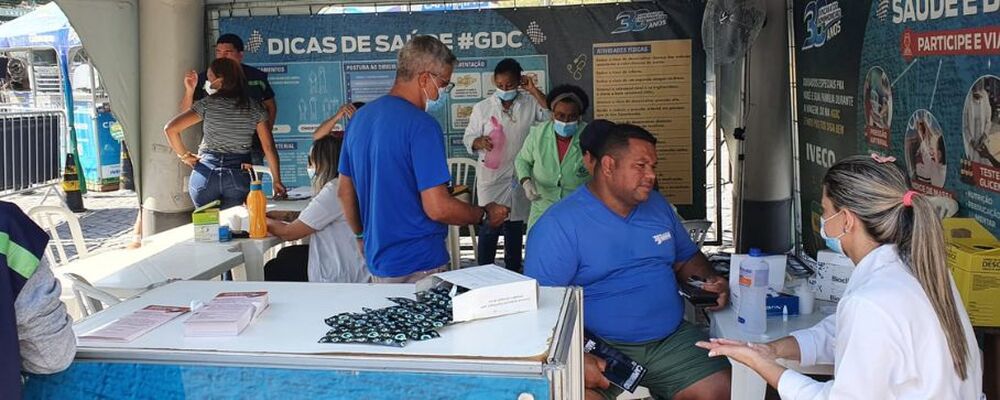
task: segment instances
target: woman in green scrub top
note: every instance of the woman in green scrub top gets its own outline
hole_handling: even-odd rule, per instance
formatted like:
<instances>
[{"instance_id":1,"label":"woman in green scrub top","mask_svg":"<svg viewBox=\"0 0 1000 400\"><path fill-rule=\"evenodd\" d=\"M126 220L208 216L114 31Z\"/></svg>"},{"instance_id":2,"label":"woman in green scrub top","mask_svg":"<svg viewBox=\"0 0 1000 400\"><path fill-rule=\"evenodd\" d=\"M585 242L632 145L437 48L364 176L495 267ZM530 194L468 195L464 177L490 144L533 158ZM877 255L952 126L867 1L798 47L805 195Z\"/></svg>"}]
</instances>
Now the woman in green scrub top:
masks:
<instances>
[{"instance_id":1,"label":"woman in green scrub top","mask_svg":"<svg viewBox=\"0 0 1000 400\"><path fill-rule=\"evenodd\" d=\"M552 205L575 190L590 179L590 175L584 164L577 133L582 132L587 124L580 119L589 106L589 99L584 89L571 85L561 85L552 90L547 97L548 104L552 113L552 120L532 127L515 161L516 174L528 199L532 202L528 221L529 230L541 215Z\"/></svg>"}]
</instances>

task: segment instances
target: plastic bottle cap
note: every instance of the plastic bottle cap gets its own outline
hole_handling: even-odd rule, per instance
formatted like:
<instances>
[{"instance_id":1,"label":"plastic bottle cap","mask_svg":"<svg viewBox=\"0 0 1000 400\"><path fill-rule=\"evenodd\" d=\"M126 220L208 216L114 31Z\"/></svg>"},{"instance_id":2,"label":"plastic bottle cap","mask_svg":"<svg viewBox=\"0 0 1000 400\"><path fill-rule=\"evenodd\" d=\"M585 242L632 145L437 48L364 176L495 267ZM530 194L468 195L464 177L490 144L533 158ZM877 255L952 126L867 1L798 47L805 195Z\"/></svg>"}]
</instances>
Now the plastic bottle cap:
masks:
<instances>
[{"instance_id":1,"label":"plastic bottle cap","mask_svg":"<svg viewBox=\"0 0 1000 400\"><path fill-rule=\"evenodd\" d=\"M764 253L758 248L750 248L749 253L748 253L750 257L763 257Z\"/></svg>"}]
</instances>

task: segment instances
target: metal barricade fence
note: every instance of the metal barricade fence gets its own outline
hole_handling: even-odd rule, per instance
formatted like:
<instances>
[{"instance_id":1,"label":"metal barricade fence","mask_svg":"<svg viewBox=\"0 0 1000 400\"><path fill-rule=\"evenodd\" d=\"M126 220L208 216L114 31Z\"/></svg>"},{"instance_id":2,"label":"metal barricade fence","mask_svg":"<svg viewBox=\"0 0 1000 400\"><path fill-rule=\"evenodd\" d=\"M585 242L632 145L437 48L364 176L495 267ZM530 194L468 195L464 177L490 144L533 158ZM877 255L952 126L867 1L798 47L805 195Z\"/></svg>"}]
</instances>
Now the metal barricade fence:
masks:
<instances>
[{"instance_id":1,"label":"metal barricade fence","mask_svg":"<svg viewBox=\"0 0 1000 400\"><path fill-rule=\"evenodd\" d=\"M61 110L33 111L29 110L8 110L0 109L0 197L52 186L61 180L61 158L64 153L67 127L66 122L66 114Z\"/></svg>"}]
</instances>

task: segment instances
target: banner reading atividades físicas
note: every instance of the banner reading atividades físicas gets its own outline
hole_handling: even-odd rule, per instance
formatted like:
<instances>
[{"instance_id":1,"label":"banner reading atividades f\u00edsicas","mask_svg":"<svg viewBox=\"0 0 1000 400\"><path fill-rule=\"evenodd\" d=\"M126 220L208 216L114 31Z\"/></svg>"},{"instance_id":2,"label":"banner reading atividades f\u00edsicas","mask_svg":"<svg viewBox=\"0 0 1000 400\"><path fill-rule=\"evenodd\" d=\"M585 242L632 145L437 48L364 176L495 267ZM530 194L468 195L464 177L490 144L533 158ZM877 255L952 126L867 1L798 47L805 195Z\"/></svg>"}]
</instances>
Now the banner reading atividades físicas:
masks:
<instances>
[{"instance_id":1,"label":"banner reading atividades f\u00edsicas","mask_svg":"<svg viewBox=\"0 0 1000 400\"><path fill-rule=\"evenodd\" d=\"M440 38L459 58L452 79L456 84L445 107L435 114L445 133L444 143L451 157L470 157L461 142L473 105L494 93L492 70L502 58L515 58L544 92L560 84L578 84L590 94L592 106L586 118L603 118L642 125L660 138L659 188L691 219L705 216L704 96L705 60L700 34L703 5L696 2L678 0L614 5L434 12L247 17L220 18L220 32L237 33L246 41L245 62L268 72L279 105L275 133L283 163L282 179L294 186L306 183L305 158L314 128L347 101L368 101L387 93L395 77L396 53L412 35L427 34Z\"/></svg>"},{"instance_id":2,"label":"banner reading atividades f\u00edsicas","mask_svg":"<svg viewBox=\"0 0 1000 400\"><path fill-rule=\"evenodd\" d=\"M802 197L803 243L810 254L822 247L823 240L819 238L820 184L824 171L837 160L853 154L877 153L894 156L910 177L913 187L922 193L954 199L960 215L973 217L1000 237L1000 0L870 0L864 1L796 0L794 4L799 145Z\"/></svg>"}]
</instances>

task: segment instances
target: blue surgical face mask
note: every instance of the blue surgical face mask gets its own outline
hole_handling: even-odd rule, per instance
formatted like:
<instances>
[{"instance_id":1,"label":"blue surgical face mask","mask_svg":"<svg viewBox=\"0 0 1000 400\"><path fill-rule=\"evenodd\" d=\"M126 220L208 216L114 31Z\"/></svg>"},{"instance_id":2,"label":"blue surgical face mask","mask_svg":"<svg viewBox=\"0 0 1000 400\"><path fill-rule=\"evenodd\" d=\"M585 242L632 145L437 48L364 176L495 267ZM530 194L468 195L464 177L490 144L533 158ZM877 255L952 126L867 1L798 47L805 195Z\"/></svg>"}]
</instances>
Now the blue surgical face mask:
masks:
<instances>
[{"instance_id":1,"label":"blue surgical face mask","mask_svg":"<svg viewBox=\"0 0 1000 400\"><path fill-rule=\"evenodd\" d=\"M517 89L511 90L506 90L496 89L495 94L497 97L503 101L512 101L517 97L519 93Z\"/></svg>"},{"instance_id":2,"label":"blue surgical face mask","mask_svg":"<svg viewBox=\"0 0 1000 400\"><path fill-rule=\"evenodd\" d=\"M827 248L836 253L843 255L845 254L841 245L841 239L846 233L846 231L840 234L835 237L828 236L825 230L825 226L826 222L840 215L843 211L843 209L832 216L825 219L821 217L820 232L821 236L824 240Z\"/></svg>"},{"instance_id":3,"label":"blue surgical face mask","mask_svg":"<svg viewBox=\"0 0 1000 400\"><path fill-rule=\"evenodd\" d=\"M311 167L308 167L307 169L307 173L310 180L313 180L315 177L316 172L315 168Z\"/></svg>"},{"instance_id":4,"label":"blue surgical face mask","mask_svg":"<svg viewBox=\"0 0 1000 400\"><path fill-rule=\"evenodd\" d=\"M438 88L438 98L435 100L431 100L428 95L425 102L425 111L429 113L435 112L440 109L444 106L444 99L447 94L444 88Z\"/></svg>"},{"instance_id":5,"label":"blue surgical face mask","mask_svg":"<svg viewBox=\"0 0 1000 400\"><path fill-rule=\"evenodd\" d=\"M564 137L571 137L576 134L578 126L578 121L570 122L569 123L560 121L558 120L554 120L554 129L557 135Z\"/></svg>"}]
</instances>

